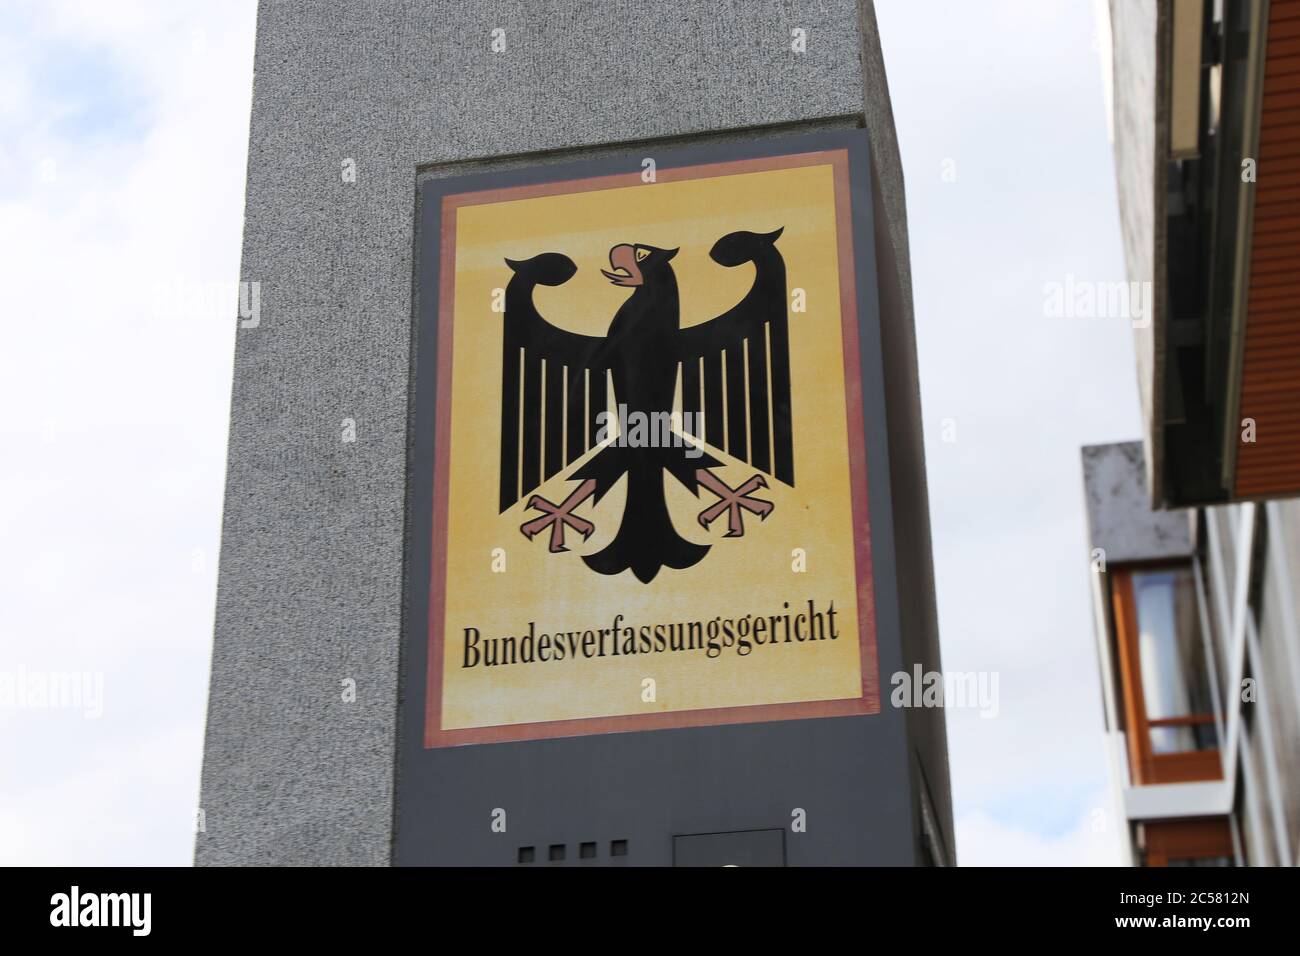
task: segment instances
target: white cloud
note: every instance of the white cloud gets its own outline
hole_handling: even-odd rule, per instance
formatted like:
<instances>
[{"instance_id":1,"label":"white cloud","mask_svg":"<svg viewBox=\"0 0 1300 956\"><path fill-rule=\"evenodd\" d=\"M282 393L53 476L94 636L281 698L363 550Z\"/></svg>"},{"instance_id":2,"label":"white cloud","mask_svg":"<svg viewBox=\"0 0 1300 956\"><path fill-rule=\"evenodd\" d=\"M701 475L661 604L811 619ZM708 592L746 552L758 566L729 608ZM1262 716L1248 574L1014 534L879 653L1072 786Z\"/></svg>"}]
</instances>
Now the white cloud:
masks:
<instances>
[{"instance_id":1,"label":"white cloud","mask_svg":"<svg viewBox=\"0 0 1300 956\"><path fill-rule=\"evenodd\" d=\"M956 825L960 865L968 866L1121 866L1120 836L1111 819L1101 808L1106 805L1104 796L1095 794L1094 803L1071 826L1059 833L1045 833L1020 824L1000 821L977 809L957 816Z\"/></svg>"},{"instance_id":2,"label":"white cloud","mask_svg":"<svg viewBox=\"0 0 1300 956\"><path fill-rule=\"evenodd\" d=\"M156 292L238 279L255 4L67 1L7 5L0 40L0 258L5 270L6 347L0 350L0 443L8 465L0 475L0 667L95 672L104 675L105 714L95 722L68 712L0 712L0 853L5 863L185 863L190 858L206 694L236 303L200 310L155 306ZM1000 716L948 715L961 862L1109 862L1106 835L1093 834L1091 815L1106 777L1083 559L1078 445L1138 434L1130 332L1119 324L1048 321L1041 316L1042 283L1067 273L1098 279L1122 278L1114 184L1088 6L952 4L937 18L930 4L880 3L878 13L906 174L942 640L948 668L1000 672ZM957 444L936 440L944 417L957 419ZM939 178L944 158L956 159L957 182Z\"/></svg>"},{"instance_id":3,"label":"white cloud","mask_svg":"<svg viewBox=\"0 0 1300 956\"><path fill-rule=\"evenodd\" d=\"M64 2L16 7L0 39L0 69L17 94L0 97L0 139L5 185L0 190L0 260L6 266L6 348L0 351L0 439L8 466L0 476L0 632L4 634L0 671L93 672L104 680L104 715L95 721L61 710L0 710L0 763L7 769L0 797L0 855L7 864L187 863L191 854L209 661L236 301L202 313L155 305L155 289L237 281L251 83L254 3L205 4Z\"/></svg>"},{"instance_id":4,"label":"white cloud","mask_svg":"<svg viewBox=\"0 0 1300 956\"><path fill-rule=\"evenodd\" d=\"M1089 794L1109 787L1089 600L1079 447L1090 442L1130 439L1140 434L1131 330L1124 321L1048 319L1043 310L1043 283L1072 274L1096 280L1124 279L1113 169L1090 6L992 1L876 4L905 174L942 656L947 670L998 672L1001 712L987 721L971 710L947 714L959 860L965 863L992 862L1000 842L1011 855L1078 863L1091 859L1093 842L1077 827L1062 834L1058 817L1088 814ZM956 182L943 179L944 159L955 163ZM944 419L953 421L957 441L944 441Z\"/></svg>"}]
</instances>

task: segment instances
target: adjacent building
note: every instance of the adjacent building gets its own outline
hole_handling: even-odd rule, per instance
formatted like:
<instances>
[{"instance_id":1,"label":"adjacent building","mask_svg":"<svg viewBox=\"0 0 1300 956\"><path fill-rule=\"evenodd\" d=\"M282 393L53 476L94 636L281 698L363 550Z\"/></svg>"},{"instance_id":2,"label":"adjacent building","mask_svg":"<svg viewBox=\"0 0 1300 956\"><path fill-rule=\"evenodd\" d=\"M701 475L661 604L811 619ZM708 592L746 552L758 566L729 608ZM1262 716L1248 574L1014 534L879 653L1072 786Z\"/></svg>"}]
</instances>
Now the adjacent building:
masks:
<instances>
[{"instance_id":1,"label":"adjacent building","mask_svg":"<svg viewBox=\"0 0 1300 956\"><path fill-rule=\"evenodd\" d=\"M1300 847L1300 501L1300 305L1300 1L1230 3L1196 0L1114 0L1110 6L1113 45L1113 126L1126 259L1130 282L1147 284L1152 310L1134 321L1144 433L1140 442L1084 448L1083 465L1103 702L1117 786L1117 805L1132 862L1143 865L1295 865Z\"/></svg>"}]
</instances>

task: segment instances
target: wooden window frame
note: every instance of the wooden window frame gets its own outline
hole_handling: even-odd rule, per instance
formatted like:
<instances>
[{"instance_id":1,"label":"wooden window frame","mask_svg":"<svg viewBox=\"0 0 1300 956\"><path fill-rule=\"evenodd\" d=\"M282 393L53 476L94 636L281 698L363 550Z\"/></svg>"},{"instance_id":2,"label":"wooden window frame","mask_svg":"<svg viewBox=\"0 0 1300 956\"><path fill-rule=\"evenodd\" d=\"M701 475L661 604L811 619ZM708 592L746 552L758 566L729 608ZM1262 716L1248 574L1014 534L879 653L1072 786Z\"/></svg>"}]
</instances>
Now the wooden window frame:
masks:
<instances>
[{"instance_id":1,"label":"wooden window frame","mask_svg":"<svg viewBox=\"0 0 1300 956\"><path fill-rule=\"evenodd\" d=\"M1218 748L1158 754L1153 751L1150 733L1151 727L1196 725L1215 722L1213 716L1201 714L1152 720L1147 717L1139 654L1137 613L1133 592L1132 575L1136 572L1190 569L1188 562L1162 562L1147 564L1133 564L1114 569L1110 572L1115 628L1115 641L1119 662L1131 779L1135 785L1160 784L1222 779L1222 769Z\"/></svg>"}]
</instances>

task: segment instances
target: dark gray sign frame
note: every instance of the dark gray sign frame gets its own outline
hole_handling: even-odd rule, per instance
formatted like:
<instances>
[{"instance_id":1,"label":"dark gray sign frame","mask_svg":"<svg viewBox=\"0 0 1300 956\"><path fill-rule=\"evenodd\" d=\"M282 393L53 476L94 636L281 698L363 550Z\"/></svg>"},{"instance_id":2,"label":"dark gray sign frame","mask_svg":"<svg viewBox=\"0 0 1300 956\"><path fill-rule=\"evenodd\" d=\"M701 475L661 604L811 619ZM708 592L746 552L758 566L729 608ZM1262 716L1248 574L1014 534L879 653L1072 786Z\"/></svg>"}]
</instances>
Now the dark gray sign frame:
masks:
<instances>
[{"instance_id":1,"label":"dark gray sign frame","mask_svg":"<svg viewBox=\"0 0 1300 956\"><path fill-rule=\"evenodd\" d=\"M903 668L881 321L881 308L897 308L897 290L882 292L878 268L893 268L893 250L877 248L884 224L878 223L868 135L865 130L845 130L673 149L642 146L611 157L512 168L466 176L425 179L418 184L407 513L404 605L393 858L396 864L512 865L531 857L533 865L672 865L674 836L781 828L785 831L788 864L907 864L921 863L916 770L904 712L888 705L888 676ZM642 731L426 749L423 744L428 656L427 630L433 513L434 437L442 196L454 193L639 171L643 157L652 154L659 169L831 149L848 150L878 660L882 703L880 714ZM493 826L504 810L505 832ZM802 814L804 830L789 829ZM564 847L562 862L551 847Z\"/></svg>"}]
</instances>

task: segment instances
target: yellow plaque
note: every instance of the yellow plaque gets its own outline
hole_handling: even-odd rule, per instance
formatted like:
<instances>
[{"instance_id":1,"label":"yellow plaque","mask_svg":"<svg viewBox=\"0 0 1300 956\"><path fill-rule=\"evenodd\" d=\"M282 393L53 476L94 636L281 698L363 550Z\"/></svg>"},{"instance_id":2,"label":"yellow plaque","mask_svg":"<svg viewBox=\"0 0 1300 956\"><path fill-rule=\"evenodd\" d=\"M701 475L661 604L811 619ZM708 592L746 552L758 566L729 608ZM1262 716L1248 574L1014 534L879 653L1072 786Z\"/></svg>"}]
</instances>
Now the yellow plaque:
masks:
<instances>
[{"instance_id":1,"label":"yellow plaque","mask_svg":"<svg viewBox=\"0 0 1300 956\"><path fill-rule=\"evenodd\" d=\"M560 167L522 184L438 190L437 242L437 301L435 413L424 421L431 455L426 747L632 730L879 712L848 152L834 149L708 163L661 165L576 176Z\"/></svg>"}]
</instances>

